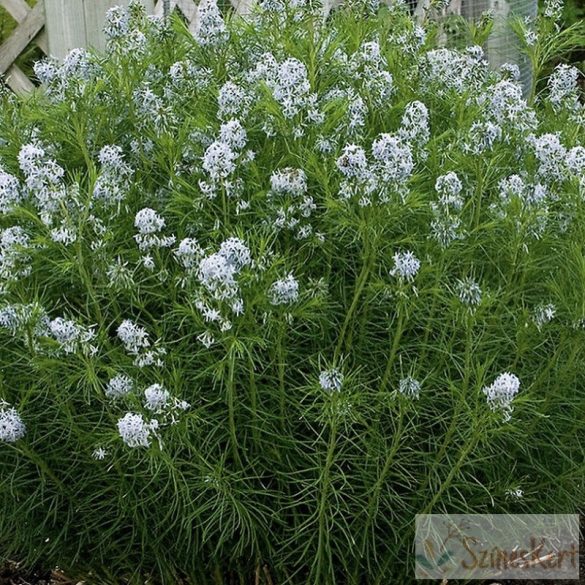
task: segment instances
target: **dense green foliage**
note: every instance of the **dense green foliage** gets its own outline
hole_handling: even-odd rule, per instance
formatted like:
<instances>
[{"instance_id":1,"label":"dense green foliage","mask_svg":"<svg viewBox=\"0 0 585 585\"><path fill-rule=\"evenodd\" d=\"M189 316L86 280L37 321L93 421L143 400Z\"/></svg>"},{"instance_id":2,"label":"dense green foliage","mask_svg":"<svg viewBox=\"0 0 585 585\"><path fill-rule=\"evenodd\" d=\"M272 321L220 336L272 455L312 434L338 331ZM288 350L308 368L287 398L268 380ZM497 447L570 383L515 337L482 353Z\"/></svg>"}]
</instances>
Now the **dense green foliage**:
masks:
<instances>
[{"instance_id":1,"label":"dense green foliage","mask_svg":"<svg viewBox=\"0 0 585 585\"><path fill-rule=\"evenodd\" d=\"M584 502L585 446L585 186L584 111L578 95L576 70L558 68L542 93L523 98L512 67L490 73L478 46L464 52L438 49L400 6L367 15L363 6L339 10L324 25L317 11L272 3L249 22L221 19L210 1L195 37L180 24L146 19L138 9L110 14L107 55L73 52L62 66L48 61L36 67L46 89L24 100L3 96L0 121L0 551L29 563L40 561L100 575L96 580L174 583L179 575L204 584L230 570L253 582L257 568L266 565L275 583L408 583L412 572L413 518L419 512L573 512ZM542 33L532 55L549 55L556 42Z\"/></svg>"}]
</instances>

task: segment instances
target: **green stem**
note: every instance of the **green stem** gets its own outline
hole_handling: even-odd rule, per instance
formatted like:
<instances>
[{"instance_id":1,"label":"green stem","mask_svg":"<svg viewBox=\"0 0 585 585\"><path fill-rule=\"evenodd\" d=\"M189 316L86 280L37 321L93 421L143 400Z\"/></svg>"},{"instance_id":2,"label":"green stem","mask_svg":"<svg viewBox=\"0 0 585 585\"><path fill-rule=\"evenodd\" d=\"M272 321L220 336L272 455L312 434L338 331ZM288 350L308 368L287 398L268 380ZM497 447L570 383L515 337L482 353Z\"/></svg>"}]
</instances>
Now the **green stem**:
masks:
<instances>
[{"instance_id":1,"label":"green stem","mask_svg":"<svg viewBox=\"0 0 585 585\"><path fill-rule=\"evenodd\" d=\"M337 421L334 419L331 426L325 465L322 476L322 485L321 494L318 511L319 517L319 526L318 547L315 561L319 567L326 566L331 566L327 557L327 551L331 549L327 546L328 538L328 533L326 521L326 512L330 483L330 474L334 459L337 436Z\"/></svg>"},{"instance_id":2,"label":"green stem","mask_svg":"<svg viewBox=\"0 0 585 585\"><path fill-rule=\"evenodd\" d=\"M444 455L457 425L458 419L466 399L468 389L471 375L472 338L472 328L470 323L467 323L466 330L466 341L464 363L464 377L461 395L459 396L449 428L442 446L436 459L436 463L439 463Z\"/></svg>"},{"instance_id":3,"label":"green stem","mask_svg":"<svg viewBox=\"0 0 585 585\"><path fill-rule=\"evenodd\" d=\"M21 443L17 448L32 462L40 469L42 473L52 480L52 481L59 489L62 493L70 495L68 490L55 474L48 466L44 460L33 450L25 443Z\"/></svg>"},{"instance_id":4,"label":"green stem","mask_svg":"<svg viewBox=\"0 0 585 585\"><path fill-rule=\"evenodd\" d=\"M366 225L366 230L364 238L364 250L361 270L357 280L352 301L346 315L338 338L338 342L334 354L334 363L336 364L341 354L345 341L348 328L353 319L354 315L359 303L364 289L367 283L374 259L373 251L370 248L368 233L368 226Z\"/></svg>"},{"instance_id":5,"label":"green stem","mask_svg":"<svg viewBox=\"0 0 585 585\"><path fill-rule=\"evenodd\" d=\"M469 454L477 444L479 437L479 435L474 431L472 438L462 450L456 463L452 468L446 479L442 482L440 487L429 503L421 513L422 514L427 514L431 512L434 506L439 500L445 491L449 489L451 483L456 475L460 470Z\"/></svg>"},{"instance_id":6,"label":"green stem","mask_svg":"<svg viewBox=\"0 0 585 585\"><path fill-rule=\"evenodd\" d=\"M433 323L438 301L440 296L437 292L441 283L444 264L444 254L442 254L439 260L437 268L435 282L432 291L432 302L428 320L423 339L422 348L422 353L419 360L419 365L420 363L422 368L426 362L426 358L428 354L429 341L431 333L433 330Z\"/></svg>"},{"instance_id":7,"label":"green stem","mask_svg":"<svg viewBox=\"0 0 585 585\"><path fill-rule=\"evenodd\" d=\"M464 377L462 386L462 390L457 401L450 423L438 453L434 460L432 471L426 474L426 479L419 493L427 492L431 479L445 455L457 428L461 412L466 401L471 374L472 340L472 327L468 320L466 323L466 341L464 363Z\"/></svg>"},{"instance_id":8,"label":"green stem","mask_svg":"<svg viewBox=\"0 0 585 585\"><path fill-rule=\"evenodd\" d=\"M480 225L481 207L481 202L483 194L483 177L481 171L481 162L479 159L477 162L477 176L476 197L474 213L474 224L476 231Z\"/></svg>"},{"instance_id":9,"label":"green stem","mask_svg":"<svg viewBox=\"0 0 585 585\"><path fill-rule=\"evenodd\" d=\"M381 390L382 394L386 390L398 350L404 327L404 313L403 309L400 305L398 308L398 320L396 329L390 350L389 356L381 383Z\"/></svg>"},{"instance_id":10,"label":"green stem","mask_svg":"<svg viewBox=\"0 0 585 585\"><path fill-rule=\"evenodd\" d=\"M284 340L286 328L285 324L281 322L278 336L277 351L277 361L279 385L279 402L280 422L283 430L286 426L286 400L285 375L285 355Z\"/></svg>"},{"instance_id":11,"label":"green stem","mask_svg":"<svg viewBox=\"0 0 585 585\"><path fill-rule=\"evenodd\" d=\"M399 419L390 449L387 455L381 472L372 490L372 493L367 506L367 516L360 551L363 557L365 551L368 535L376 516L376 511L379 506L379 497L395 457L400 445L404 426L404 412L401 404L399 407Z\"/></svg>"},{"instance_id":12,"label":"green stem","mask_svg":"<svg viewBox=\"0 0 585 585\"><path fill-rule=\"evenodd\" d=\"M228 414L233 457L235 462L241 467L242 465L238 450L238 446L235 417L235 400L236 396L235 381L235 351L231 347L230 352L228 366L227 392Z\"/></svg>"},{"instance_id":13,"label":"green stem","mask_svg":"<svg viewBox=\"0 0 585 585\"><path fill-rule=\"evenodd\" d=\"M226 191L225 188L222 188L222 204L224 220L224 227L229 228L229 211Z\"/></svg>"},{"instance_id":14,"label":"green stem","mask_svg":"<svg viewBox=\"0 0 585 585\"><path fill-rule=\"evenodd\" d=\"M249 378L250 396L252 415L253 427L252 431L255 445L258 447L260 442L258 426L258 397L256 381L255 377L254 364L251 354L249 357Z\"/></svg>"}]
</instances>

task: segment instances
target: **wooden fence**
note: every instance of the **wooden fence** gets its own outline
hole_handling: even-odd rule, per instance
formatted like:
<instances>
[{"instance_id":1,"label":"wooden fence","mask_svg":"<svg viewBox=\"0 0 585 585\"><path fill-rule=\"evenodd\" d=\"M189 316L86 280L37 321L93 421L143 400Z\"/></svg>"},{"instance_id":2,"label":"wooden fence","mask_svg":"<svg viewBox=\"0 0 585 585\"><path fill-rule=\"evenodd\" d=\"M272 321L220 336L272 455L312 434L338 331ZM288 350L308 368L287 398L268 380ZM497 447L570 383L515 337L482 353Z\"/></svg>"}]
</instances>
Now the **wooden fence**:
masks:
<instances>
[{"instance_id":1,"label":"wooden fence","mask_svg":"<svg viewBox=\"0 0 585 585\"><path fill-rule=\"evenodd\" d=\"M16 22L17 26L10 36L0 47L0 75L7 86L17 93L26 93L35 88L34 84L15 63L19 56L33 43L46 55L62 58L73 48L86 46L103 47L102 27L106 11L112 6L128 4L128 0L38 0L34 7L30 7L25 0L0 0L0 4ZM197 17L197 5L194 0L166 0L170 9L180 11L188 24L192 29ZM148 12L157 15L163 15L165 0L142 0ZM232 0L235 9L239 12L247 5L240 0Z\"/></svg>"},{"instance_id":2,"label":"wooden fence","mask_svg":"<svg viewBox=\"0 0 585 585\"><path fill-rule=\"evenodd\" d=\"M105 13L111 6L128 4L128 0L40 0L32 7L24 0L0 0L0 4L16 22L17 26L11 35L0 47L0 77L15 93L25 93L35 88L34 84L15 63L19 56L33 43L46 55L62 58L73 48L92 46L103 49L104 41L102 30ZM510 4L516 4L521 8L519 15L532 17L536 12L536 0L451 0L449 7L445 12L458 14L470 19L477 18L483 10L490 8L495 15L494 31L487 43L488 58L493 68L504 62L522 62L515 40L506 21ZM150 14L162 15L165 9L180 11L191 30L195 27L198 15L197 0L141 0ZM230 0L236 13L243 14L248 12L254 0ZM417 0L415 14L420 19L424 18L426 11L430 8L431 0ZM343 0L323 0L323 9L325 14ZM389 3L394 0L381 0Z\"/></svg>"}]
</instances>

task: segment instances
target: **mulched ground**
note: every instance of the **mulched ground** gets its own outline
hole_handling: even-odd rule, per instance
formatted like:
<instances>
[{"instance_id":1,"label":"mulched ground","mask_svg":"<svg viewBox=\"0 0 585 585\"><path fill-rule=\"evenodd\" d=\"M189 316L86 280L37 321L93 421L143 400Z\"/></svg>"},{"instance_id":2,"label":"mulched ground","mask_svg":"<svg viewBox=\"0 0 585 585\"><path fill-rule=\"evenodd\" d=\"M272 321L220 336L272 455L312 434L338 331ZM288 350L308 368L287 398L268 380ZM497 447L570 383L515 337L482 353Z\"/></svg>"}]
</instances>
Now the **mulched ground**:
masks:
<instances>
[{"instance_id":1,"label":"mulched ground","mask_svg":"<svg viewBox=\"0 0 585 585\"><path fill-rule=\"evenodd\" d=\"M45 571L39 570L30 572L21 570L17 563L7 563L3 566L0 566L0 585L77 585L76 583L68 579L59 571Z\"/></svg>"},{"instance_id":2,"label":"mulched ground","mask_svg":"<svg viewBox=\"0 0 585 585\"><path fill-rule=\"evenodd\" d=\"M51 571L37 571L29 572L21 571L16 563L10 563L0 568L0 585L101 585L98 583L91 583L88 581L73 581L69 579L61 572L57 570ZM562 580L558 581L544 580L540 581L528 580L522 580L486 581L477 585L585 585L585 552L582 547L580 557L580 578L578 581L572 580ZM444 585L457 585L457 581L449 581Z\"/></svg>"},{"instance_id":3,"label":"mulched ground","mask_svg":"<svg viewBox=\"0 0 585 585\"><path fill-rule=\"evenodd\" d=\"M20 568L17 563L6 563L4 566L0 565L0 585L102 585L97 582L71 580L59 570L45 570L25 571ZM585 585L585 514L581 514L581 534L582 534L579 559L580 575L580 580L560 580L556 581L548 580L491 580L477 583L477 585ZM456 581L444 581L441 585L458 585Z\"/></svg>"}]
</instances>

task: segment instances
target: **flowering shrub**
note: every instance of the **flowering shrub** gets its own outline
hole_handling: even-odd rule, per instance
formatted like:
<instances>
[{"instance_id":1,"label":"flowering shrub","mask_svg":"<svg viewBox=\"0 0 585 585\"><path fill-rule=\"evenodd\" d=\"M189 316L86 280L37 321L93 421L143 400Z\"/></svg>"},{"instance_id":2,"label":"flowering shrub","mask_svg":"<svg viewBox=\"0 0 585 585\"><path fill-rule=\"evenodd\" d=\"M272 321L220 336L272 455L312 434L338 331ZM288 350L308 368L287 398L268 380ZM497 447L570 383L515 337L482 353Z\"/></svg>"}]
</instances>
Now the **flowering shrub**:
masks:
<instances>
[{"instance_id":1,"label":"flowering shrub","mask_svg":"<svg viewBox=\"0 0 585 585\"><path fill-rule=\"evenodd\" d=\"M105 580L141 582L147 573L172 583L179 575L201 583L225 570L251 576L264 565L276 583L408 582L413 518L419 512L573 511L583 497L585 303L585 181L584 114L576 70L560 64L548 81L548 89L527 102L510 65L492 73L478 45L462 51L436 47L400 4L365 18L363 5L337 11L324 26L317 10L298 3L265 2L247 21L225 20L213 0L206 0L194 36L179 22L146 17L137 5L110 11L106 27L109 47L103 56L75 49L63 62L44 61L35 70L46 89L24 101L5 95L0 116L0 464L0 546L9 556L95 571Z\"/></svg>"}]
</instances>

